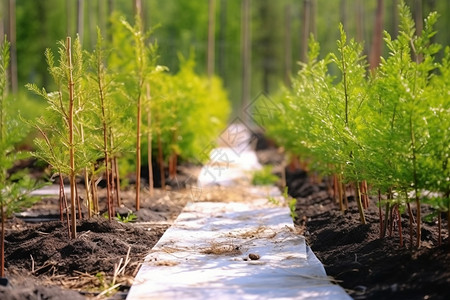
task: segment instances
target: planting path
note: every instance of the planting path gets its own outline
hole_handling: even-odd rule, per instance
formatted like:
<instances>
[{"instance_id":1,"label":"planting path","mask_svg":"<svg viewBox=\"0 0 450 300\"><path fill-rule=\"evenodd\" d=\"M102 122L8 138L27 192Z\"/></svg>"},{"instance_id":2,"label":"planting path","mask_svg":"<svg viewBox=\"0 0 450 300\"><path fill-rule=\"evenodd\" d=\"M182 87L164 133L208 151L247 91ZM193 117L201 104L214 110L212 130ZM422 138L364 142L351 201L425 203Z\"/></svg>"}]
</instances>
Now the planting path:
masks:
<instances>
[{"instance_id":1,"label":"planting path","mask_svg":"<svg viewBox=\"0 0 450 300\"><path fill-rule=\"evenodd\" d=\"M265 198L246 203L196 202L188 204L173 225L166 232L146 258L128 295L128 300L141 299L312 299L351 299L341 287L330 282L326 275L323 267L305 243L304 237L296 234L288 208L271 205Z\"/></svg>"},{"instance_id":2,"label":"planting path","mask_svg":"<svg viewBox=\"0 0 450 300\"><path fill-rule=\"evenodd\" d=\"M340 286L333 284L326 274L323 266L306 244L303 236L296 234L289 208L285 205L274 205L275 201L284 204L284 199L275 187L254 187L249 184L252 170L260 169L255 153L248 148L251 135L240 127L232 125L222 138L226 145L211 151L209 163L204 166L198 177L198 186L192 189L192 202L188 203L182 212L146 257L128 294L127 300L154 299L332 299L351 299ZM207 193L208 186L226 186L223 199L215 202L197 202L200 193ZM239 189L244 197L237 201L231 195ZM268 201L270 195L274 201Z\"/></svg>"}]
</instances>

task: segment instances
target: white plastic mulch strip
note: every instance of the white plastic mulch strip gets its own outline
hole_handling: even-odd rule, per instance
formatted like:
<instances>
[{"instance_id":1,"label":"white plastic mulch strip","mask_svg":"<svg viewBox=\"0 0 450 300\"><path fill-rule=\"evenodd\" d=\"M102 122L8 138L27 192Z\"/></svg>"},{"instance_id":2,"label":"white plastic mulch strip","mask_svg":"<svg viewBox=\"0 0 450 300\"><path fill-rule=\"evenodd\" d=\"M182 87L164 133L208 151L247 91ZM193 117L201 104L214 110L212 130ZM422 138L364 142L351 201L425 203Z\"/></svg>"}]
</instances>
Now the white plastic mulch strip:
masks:
<instances>
[{"instance_id":1,"label":"white plastic mulch strip","mask_svg":"<svg viewBox=\"0 0 450 300\"><path fill-rule=\"evenodd\" d=\"M295 234L288 208L271 206L265 198L247 203L198 202L188 204L172 226L165 233L146 258L128 294L127 300L142 299L301 299L351 299L342 288L331 283L321 264L307 246L303 237Z\"/></svg>"},{"instance_id":2,"label":"white plastic mulch strip","mask_svg":"<svg viewBox=\"0 0 450 300\"><path fill-rule=\"evenodd\" d=\"M198 185L201 187L215 185L230 186L236 184L237 181L251 177L251 173L262 168L254 151L248 150L237 151L236 149L227 148L223 147L224 148L216 148L211 151L208 163L202 167L202 169L198 177Z\"/></svg>"},{"instance_id":3,"label":"white plastic mulch strip","mask_svg":"<svg viewBox=\"0 0 450 300\"><path fill-rule=\"evenodd\" d=\"M60 189L59 185L48 185L50 186L45 186L39 189L35 190L30 193L30 195L35 196L50 196L59 195ZM69 197L71 196L67 194L70 194L70 186L64 186L64 191Z\"/></svg>"}]
</instances>

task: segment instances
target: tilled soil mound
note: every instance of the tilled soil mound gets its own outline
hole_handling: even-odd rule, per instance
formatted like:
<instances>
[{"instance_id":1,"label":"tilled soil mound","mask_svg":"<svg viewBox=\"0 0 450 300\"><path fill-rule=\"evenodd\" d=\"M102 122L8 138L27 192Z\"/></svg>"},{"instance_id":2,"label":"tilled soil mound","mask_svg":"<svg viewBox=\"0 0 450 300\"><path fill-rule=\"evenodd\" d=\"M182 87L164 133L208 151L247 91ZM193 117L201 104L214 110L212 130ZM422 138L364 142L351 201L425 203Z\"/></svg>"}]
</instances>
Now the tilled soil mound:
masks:
<instances>
[{"instance_id":1,"label":"tilled soil mound","mask_svg":"<svg viewBox=\"0 0 450 300\"><path fill-rule=\"evenodd\" d=\"M7 273L12 281L9 287L0 289L0 299L63 299L69 292L52 288L46 288L45 285L56 285L77 290L86 295L98 295L90 292L94 288L102 287L107 288L116 284L121 284L115 288L127 289L145 256L162 235L168 226L164 225L155 226L149 230L137 227L128 223L120 223L114 220L110 222L106 218L96 217L91 219L80 221L77 225L78 239L69 239L66 225L58 221L39 224L20 231L12 230L7 233L5 244ZM33 293L38 298L33 298Z\"/></svg>"},{"instance_id":2,"label":"tilled soil mound","mask_svg":"<svg viewBox=\"0 0 450 300\"><path fill-rule=\"evenodd\" d=\"M157 222L168 220L174 220L187 201L186 195L174 193L160 193L143 207L144 216L138 215L138 221L149 222L144 229L131 223L110 222L102 217L80 221L77 226L78 238L74 240L69 239L66 224L58 221L32 225L16 220L9 223L6 238L6 273L10 283L7 287L0 286L0 300L43 299L83 299L95 297L99 299L123 299L143 259L169 226ZM419 250L409 246L408 219L404 214L403 221L405 247L399 247L398 231L394 230L391 237L379 238L378 208L373 200L366 212L367 225L361 225L355 202L349 195L349 210L343 214L330 196L327 185L323 182L313 182L304 171L287 172L287 181L290 193L297 199L296 212L298 216L295 223L302 230L314 252L325 266L327 272L356 299L450 299L450 251L447 230L442 230L443 246L437 246L437 226L433 223L424 223L422 235L423 245ZM224 201L230 197L240 202L248 198L244 190L218 188L212 192L204 190L199 201ZM132 202L135 196L131 193L125 197ZM57 209L57 202L47 204Z\"/></svg>"},{"instance_id":3,"label":"tilled soil mound","mask_svg":"<svg viewBox=\"0 0 450 300\"><path fill-rule=\"evenodd\" d=\"M302 227L305 235L313 251L324 265L328 275L332 276L355 299L450 299L450 250L447 230L442 229L443 241L443 246L438 246L438 226L433 223L424 223L422 231L422 248L410 247L410 237L408 233L408 217L404 214L402 220L403 228L404 246L400 248L398 231L394 230L392 234L380 239L380 234L378 208L373 201L366 213L367 225L361 225L356 203L353 197L349 197L349 210L344 213L340 212L338 205L329 195L326 183L313 184L304 171L287 172L287 181L290 193L297 198L296 211L299 217L296 221L297 225ZM445 221L442 227L446 228Z\"/></svg>"}]
</instances>

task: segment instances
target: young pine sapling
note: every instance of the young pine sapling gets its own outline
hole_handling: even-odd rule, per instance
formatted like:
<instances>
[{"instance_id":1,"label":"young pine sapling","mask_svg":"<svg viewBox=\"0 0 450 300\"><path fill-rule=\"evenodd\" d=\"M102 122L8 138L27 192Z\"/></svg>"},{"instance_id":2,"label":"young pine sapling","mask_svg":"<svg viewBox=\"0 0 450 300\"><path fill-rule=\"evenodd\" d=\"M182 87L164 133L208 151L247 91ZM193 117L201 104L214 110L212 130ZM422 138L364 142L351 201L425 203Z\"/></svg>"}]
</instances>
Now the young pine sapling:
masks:
<instances>
[{"instance_id":1,"label":"young pine sapling","mask_svg":"<svg viewBox=\"0 0 450 300\"><path fill-rule=\"evenodd\" d=\"M5 36L0 46L0 213L1 223L0 246L0 277L5 277L5 226L6 220L13 213L30 206L39 199L30 195L31 191L42 186L25 174L11 174L7 171L11 169L16 161L26 157L26 154L20 152L15 149L15 145L23 139L25 135L23 124L19 124L17 112L8 111L11 98L7 96L7 91L8 87L7 80L7 72L10 58L9 53L10 45Z\"/></svg>"}]
</instances>

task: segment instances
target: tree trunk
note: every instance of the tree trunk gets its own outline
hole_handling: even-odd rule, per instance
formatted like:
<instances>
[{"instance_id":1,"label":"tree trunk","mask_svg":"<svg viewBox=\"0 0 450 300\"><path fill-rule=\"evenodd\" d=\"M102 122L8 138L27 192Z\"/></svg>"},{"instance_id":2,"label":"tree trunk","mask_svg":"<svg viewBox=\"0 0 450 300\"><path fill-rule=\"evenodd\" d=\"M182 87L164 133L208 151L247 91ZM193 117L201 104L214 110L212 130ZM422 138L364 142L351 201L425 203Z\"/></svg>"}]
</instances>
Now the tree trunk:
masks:
<instances>
[{"instance_id":1,"label":"tree trunk","mask_svg":"<svg viewBox=\"0 0 450 300\"><path fill-rule=\"evenodd\" d=\"M369 61L370 65L370 69L373 70L380 64L382 51L383 31L383 0L377 0L377 7L376 11L374 31L372 41L372 45L370 53L370 59Z\"/></svg>"},{"instance_id":2,"label":"tree trunk","mask_svg":"<svg viewBox=\"0 0 450 300\"><path fill-rule=\"evenodd\" d=\"M77 33L79 37L80 42L81 46L83 44L84 32L84 0L78 0L77 3Z\"/></svg>"},{"instance_id":3,"label":"tree trunk","mask_svg":"<svg viewBox=\"0 0 450 300\"><path fill-rule=\"evenodd\" d=\"M134 0L134 6L133 4L134 13L135 15L139 15L142 21L142 0Z\"/></svg>"},{"instance_id":4,"label":"tree trunk","mask_svg":"<svg viewBox=\"0 0 450 300\"><path fill-rule=\"evenodd\" d=\"M347 25L347 1L345 0L341 0L340 3L340 20L343 26L344 30L348 30Z\"/></svg>"},{"instance_id":5,"label":"tree trunk","mask_svg":"<svg viewBox=\"0 0 450 300\"><path fill-rule=\"evenodd\" d=\"M207 64L207 73L209 78L213 78L212 77L214 73L215 51L215 0L209 0L209 4L208 6L209 10L208 23L208 31Z\"/></svg>"},{"instance_id":6,"label":"tree trunk","mask_svg":"<svg viewBox=\"0 0 450 300\"><path fill-rule=\"evenodd\" d=\"M398 0L393 0L392 9L392 22L393 26L392 37L394 39L396 39L398 35L399 25L398 5Z\"/></svg>"},{"instance_id":7,"label":"tree trunk","mask_svg":"<svg viewBox=\"0 0 450 300\"><path fill-rule=\"evenodd\" d=\"M105 1L98 1L98 26L101 32L107 32L108 34L108 41L110 41L109 32L106 28L107 12L108 14L107 7L107 2ZM97 34L93 35L96 36L96 35Z\"/></svg>"},{"instance_id":8,"label":"tree trunk","mask_svg":"<svg viewBox=\"0 0 450 300\"><path fill-rule=\"evenodd\" d=\"M310 8L310 30L309 30L311 35L312 34L315 36L317 36L316 16L317 6L316 0L309 0L311 1Z\"/></svg>"},{"instance_id":9,"label":"tree trunk","mask_svg":"<svg viewBox=\"0 0 450 300\"><path fill-rule=\"evenodd\" d=\"M12 94L16 94L18 90L17 61L16 35L16 0L9 0L8 15L9 13L9 26L8 30L10 45L10 57L9 72L11 87ZM3 39L3 36L0 38Z\"/></svg>"},{"instance_id":10,"label":"tree trunk","mask_svg":"<svg viewBox=\"0 0 450 300\"><path fill-rule=\"evenodd\" d=\"M0 37L2 40L5 35L5 18L1 13L0 16ZM3 12L5 10L4 3L3 1L0 1L0 8Z\"/></svg>"},{"instance_id":11,"label":"tree trunk","mask_svg":"<svg viewBox=\"0 0 450 300\"><path fill-rule=\"evenodd\" d=\"M284 41L284 70L285 68L284 75L284 82L286 86L290 86L291 84L292 61L292 51L291 28L291 5L287 4L286 6L285 4L284 17L285 21L284 26L285 27L284 34L285 32Z\"/></svg>"},{"instance_id":12,"label":"tree trunk","mask_svg":"<svg viewBox=\"0 0 450 300\"><path fill-rule=\"evenodd\" d=\"M225 48L226 40L227 17L227 0L220 0L220 26L219 31L218 64L218 72L222 79L225 86L227 81L226 70L226 46Z\"/></svg>"},{"instance_id":13,"label":"tree trunk","mask_svg":"<svg viewBox=\"0 0 450 300\"><path fill-rule=\"evenodd\" d=\"M3 278L5 277L5 223L6 215L4 211L4 205L3 203L4 199L0 199L1 220L1 227L0 246L0 277Z\"/></svg>"},{"instance_id":14,"label":"tree trunk","mask_svg":"<svg viewBox=\"0 0 450 300\"><path fill-rule=\"evenodd\" d=\"M242 38L241 45L242 75L242 88L241 117L244 122L249 121L247 114L244 113L245 108L249 105L251 92L251 41L250 24L251 0L242 0L241 19L242 28L241 37Z\"/></svg>"},{"instance_id":15,"label":"tree trunk","mask_svg":"<svg viewBox=\"0 0 450 300\"><path fill-rule=\"evenodd\" d=\"M423 26L423 14L422 10L423 10L422 0L415 0L414 7L414 12L416 28L416 34L419 38L422 34ZM415 54L417 63L419 63L423 61L423 54Z\"/></svg>"},{"instance_id":16,"label":"tree trunk","mask_svg":"<svg viewBox=\"0 0 450 300\"><path fill-rule=\"evenodd\" d=\"M423 10L422 0L415 0L414 3L414 13L416 28L416 32L417 36L421 36L421 35L423 28L423 13L422 8Z\"/></svg>"},{"instance_id":17,"label":"tree trunk","mask_svg":"<svg viewBox=\"0 0 450 300\"><path fill-rule=\"evenodd\" d=\"M364 40L364 21L363 23L364 17L364 13L362 0L356 0L356 8L355 6L356 12L356 41L360 43L362 43Z\"/></svg>"},{"instance_id":18,"label":"tree trunk","mask_svg":"<svg viewBox=\"0 0 450 300\"><path fill-rule=\"evenodd\" d=\"M310 31L310 27L311 5L311 0L304 0L303 3L302 25L301 36L301 44L300 57L300 61L305 62L306 62L307 58L308 46L308 38Z\"/></svg>"},{"instance_id":19,"label":"tree trunk","mask_svg":"<svg viewBox=\"0 0 450 300\"><path fill-rule=\"evenodd\" d=\"M72 12L77 10L73 7L74 0L66 0L66 32L68 37L74 36L73 35L73 14Z\"/></svg>"}]
</instances>

